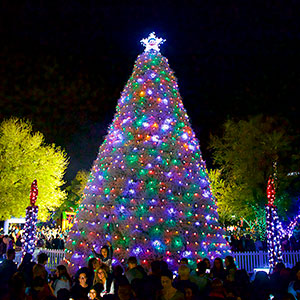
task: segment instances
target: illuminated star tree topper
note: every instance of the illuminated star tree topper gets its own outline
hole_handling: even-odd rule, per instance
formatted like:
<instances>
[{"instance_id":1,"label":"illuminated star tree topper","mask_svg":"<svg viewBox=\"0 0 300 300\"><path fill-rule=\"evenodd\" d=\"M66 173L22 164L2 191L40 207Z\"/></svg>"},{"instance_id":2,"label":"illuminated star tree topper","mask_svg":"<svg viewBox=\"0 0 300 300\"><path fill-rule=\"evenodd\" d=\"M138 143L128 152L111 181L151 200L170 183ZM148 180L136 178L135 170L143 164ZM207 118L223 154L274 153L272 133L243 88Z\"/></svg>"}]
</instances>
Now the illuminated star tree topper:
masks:
<instances>
[{"instance_id":1,"label":"illuminated star tree topper","mask_svg":"<svg viewBox=\"0 0 300 300\"><path fill-rule=\"evenodd\" d=\"M166 40L161 38L159 38L155 36L155 32L153 32L149 34L148 38L145 38L140 41L143 46L145 46L145 52L147 52L151 50L152 49L157 51L160 52L159 45L163 44Z\"/></svg>"}]
</instances>

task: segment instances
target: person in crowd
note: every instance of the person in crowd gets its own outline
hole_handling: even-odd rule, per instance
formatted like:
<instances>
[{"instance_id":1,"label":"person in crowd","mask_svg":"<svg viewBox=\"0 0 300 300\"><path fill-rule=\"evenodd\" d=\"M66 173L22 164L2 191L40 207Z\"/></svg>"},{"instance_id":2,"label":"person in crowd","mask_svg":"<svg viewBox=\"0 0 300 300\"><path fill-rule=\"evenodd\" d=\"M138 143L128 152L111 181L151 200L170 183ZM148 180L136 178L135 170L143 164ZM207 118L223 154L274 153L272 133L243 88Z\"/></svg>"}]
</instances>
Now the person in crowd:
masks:
<instances>
[{"instance_id":1,"label":"person in crowd","mask_svg":"<svg viewBox=\"0 0 300 300\"><path fill-rule=\"evenodd\" d=\"M250 289L251 289L251 293L250 300L268 300L269 296L271 293L270 285L270 281L267 273L263 271L259 271L257 272L256 272L254 280L251 284Z\"/></svg>"},{"instance_id":2,"label":"person in crowd","mask_svg":"<svg viewBox=\"0 0 300 300\"><path fill-rule=\"evenodd\" d=\"M274 270L270 276L270 285L272 293L276 298L281 298L282 295L284 290L288 287L288 282L287 284L284 277L285 269L286 271L285 265L281 262L280 262L275 265Z\"/></svg>"},{"instance_id":3,"label":"person in crowd","mask_svg":"<svg viewBox=\"0 0 300 300\"><path fill-rule=\"evenodd\" d=\"M32 287L30 291L30 294L32 298L32 300L38 300L47 299L47 297L49 297L54 296L51 289L49 285L45 279L45 277L39 276L35 276L35 270L40 269L45 271L45 270L40 268L42 267L38 264L34 266L33 271L33 278Z\"/></svg>"},{"instance_id":4,"label":"person in crowd","mask_svg":"<svg viewBox=\"0 0 300 300\"><path fill-rule=\"evenodd\" d=\"M203 261L205 260L201 261L197 264L196 275L191 278L191 281L195 283L197 285L199 293L199 295L201 295L205 298L208 294L210 283L209 275L210 274L206 273L207 267L207 265L205 261Z\"/></svg>"},{"instance_id":5,"label":"person in crowd","mask_svg":"<svg viewBox=\"0 0 300 300\"><path fill-rule=\"evenodd\" d=\"M204 263L205 261L206 266L206 270L210 270L209 271L210 274L211 265L210 260L208 258L204 258L203 261Z\"/></svg>"},{"instance_id":6,"label":"person in crowd","mask_svg":"<svg viewBox=\"0 0 300 300\"><path fill-rule=\"evenodd\" d=\"M94 286L92 287L91 287L88 294L88 298L92 300L100 300L100 293L99 288L98 286Z\"/></svg>"},{"instance_id":7,"label":"person in crowd","mask_svg":"<svg viewBox=\"0 0 300 300\"><path fill-rule=\"evenodd\" d=\"M130 257L129 257L127 262L128 268L128 269L125 273L125 275L131 285L131 282L135 279L144 279L146 274L145 273L144 269L139 265L138 264L136 257L132 256Z\"/></svg>"},{"instance_id":8,"label":"person in crowd","mask_svg":"<svg viewBox=\"0 0 300 300\"><path fill-rule=\"evenodd\" d=\"M163 288L162 289L158 294L156 298L158 300L184 300L184 294L180 291L173 287L172 283L173 281L173 275L171 271L169 270L163 270L161 276L161 283Z\"/></svg>"},{"instance_id":9,"label":"person in crowd","mask_svg":"<svg viewBox=\"0 0 300 300\"><path fill-rule=\"evenodd\" d=\"M98 288L100 291L100 296L104 298L106 299L112 298L108 296L110 295L114 295L115 293L115 283L111 276L108 275L106 268L105 268L102 266L96 270L96 271L94 279L93 286Z\"/></svg>"},{"instance_id":10,"label":"person in crowd","mask_svg":"<svg viewBox=\"0 0 300 300\"><path fill-rule=\"evenodd\" d=\"M15 256L15 250L13 249L9 249L6 254L7 258L0 264L0 292L3 291L7 291L8 287L8 283L10 279L17 270L17 266L14 262Z\"/></svg>"},{"instance_id":11,"label":"person in crowd","mask_svg":"<svg viewBox=\"0 0 300 300\"><path fill-rule=\"evenodd\" d=\"M183 293L185 293L185 289L191 289L193 295L198 295L198 288L196 284L190 280L190 271L189 267L185 264L183 264L179 266L178 273L178 277L175 279L173 284L176 289L177 289Z\"/></svg>"},{"instance_id":12,"label":"person in crowd","mask_svg":"<svg viewBox=\"0 0 300 300\"><path fill-rule=\"evenodd\" d=\"M87 268L86 266L78 270L75 275L75 280L78 280L79 274L79 272L85 272L87 276L87 284L88 284L90 288L93 284L94 279L96 270L100 267L100 261L95 257L93 257L89 259Z\"/></svg>"},{"instance_id":13,"label":"person in crowd","mask_svg":"<svg viewBox=\"0 0 300 300\"><path fill-rule=\"evenodd\" d=\"M129 284L127 279L124 274L124 270L122 266L121 265L117 265L113 267L112 277L113 277L115 285L115 294L119 293L118 292L118 289L120 285L124 285Z\"/></svg>"},{"instance_id":14,"label":"person in crowd","mask_svg":"<svg viewBox=\"0 0 300 300\"><path fill-rule=\"evenodd\" d=\"M262 251L263 249L263 243L262 242L258 237L255 242L255 251Z\"/></svg>"},{"instance_id":15,"label":"person in crowd","mask_svg":"<svg viewBox=\"0 0 300 300\"><path fill-rule=\"evenodd\" d=\"M119 286L118 292L118 296L119 300L134 300L134 297L131 286L130 286L128 282L127 284L123 284ZM154 299L156 298L151 298Z\"/></svg>"},{"instance_id":16,"label":"person in crowd","mask_svg":"<svg viewBox=\"0 0 300 300\"><path fill-rule=\"evenodd\" d=\"M22 261L19 267L18 266L18 271L22 273L25 279L26 287L30 287L32 283L33 275L33 268L35 264L36 263L32 261L32 256L30 253L26 253L24 256Z\"/></svg>"},{"instance_id":17,"label":"person in crowd","mask_svg":"<svg viewBox=\"0 0 300 300\"><path fill-rule=\"evenodd\" d=\"M61 238L60 240L58 233L56 236L52 241L52 248L55 249L64 249L62 248L61 247Z\"/></svg>"},{"instance_id":18,"label":"person in crowd","mask_svg":"<svg viewBox=\"0 0 300 300\"><path fill-rule=\"evenodd\" d=\"M19 272L17 272L13 274L9 281L9 295L6 295L8 296L0 299L19 300L29 300L32 298L28 295L26 295L26 285L23 273Z\"/></svg>"},{"instance_id":19,"label":"person in crowd","mask_svg":"<svg viewBox=\"0 0 300 300\"><path fill-rule=\"evenodd\" d=\"M219 278L217 277L213 279L211 283L211 287L208 298L210 300L217 300L226 299L226 292L225 288L223 284L223 281Z\"/></svg>"},{"instance_id":20,"label":"person in crowd","mask_svg":"<svg viewBox=\"0 0 300 300\"><path fill-rule=\"evenodd\" d=\"M226 256L225 261L226 270L225 271L225 277L228 282L233 282L234 280L235 273L237 269L237 268L234 262L234 258L231 256Z\"/></svg>"},{"instance_id":21,"label":"person in crowd","mask_svg":"<svg viewBox=\"0 0 300 300\"><path fill-rule=\"evenodd\" d=\"M299 299L300 297L300 268L296 273L294 278L289 284L288 289L288 293L292 294L293 295L295 300Z\"/></svg>"},{"instance_id":22,"label":"person in crowd","mask_svg":"<svg viewBox=\"0 0 300 300\"><path fill-rule=\"evenodd\" d=\"M161 261L157 260L151 262L151 271L149 275L147 277L144 286L146 296L147 294L147 299L155 299L156 295L156 291L157 291L162 289L161 280L162 265Z\"/></svg>"},{"instance_id":23,"label":"person in crowd","mask_svg":"<svg viewBox=\"0 0 300 300\"><path fill-rule=\"evenodd\" d=\"M256 249L254 241L251 237L250 234L246 234L245 245L245 250L248 251L255 251Z\"/></svg>"},{"instance_id":24,"label":"person in crowd","mask_svg":"<svg viewBox=\"0 0 300 300\"><path fill-rule=\"evenodd\" d=\"M48 262L48 255L45 253L44 252L40 253L37 257L37 261L38 265L40 265L45 270L46 274L46 279L45 279L47 282L48 278L48 269L47 271L46 266Z\"/></svg>"},{"instance_id":25,"label":"person in crowd","mask_svg":"<svg viewBox=\"0 0 300 300\"><path fill-rule=\"evenodd\" d=\"M57 294L60 289L67 289L69 292L71 289L71 278L67 271L66 267L63 265L58 265L56 269L56 274L55 272L56 278L56 279L53 283L52 281L51 288L53 289L53 293L57 298Z\"/></svg>"},{"instance_id":26,"label":"person in crowd","mask_svg":"<svg viewBox=\"0 0 300 300\"><path fill-rule=\"evenodd\" d=\"M222 259L220 258L215 258L212 269L211 270L210 274L210 278L215 279L213 278L218 278L223 281L225 280L226 276Z\"/></svg>"},{"instance_id":27,"label":"person in crowd","mask_svg":"<svg viewBox=\"0 0 300 300\"><path fill-rule=\"evenodd\" d=\"M87 299L89 291L89 286L87 282L87 274L83 272L79 272L78 280L75 284L71 289L71 298L75 300L83 300Z\"/></svg>"},{"instance_id":28,"label":"person in crowd","mask_svg":"<svg viewBox=\"0 0 300 300\"><path fill-rule=\"evenodd\" d=\"M37 278L35 277L39 277L43 278L46 282L48 279L48 274L46 270L44 265L40 264L35 264L33 267L33 279Z\"/></svg>"},{"instance_id":29,"label":"person in crowd","mask_svg":"<svg viewBox=\"0 0 300 300\"><path fill-rule=\"evenodd\" d=\"M238 297L243 300L250 300L251 291L250 286L250 279L248 274L245 269L240 269L242 270L236 270L234 277L234 285L233 283L234 294Z\"/></svg>"},{"instance_id":30,"label":"person in crowd","mask_svg":"<svg viewBox=\"0 0 300 300\"><path fill-rule=\"evenodd\" d=\"M98 258L110 268L110 270L112 270L112 266L113 250L111 243L108 241L107 240L107 245L102 246L100 253L97 253L94 248L92 250L93 254Z\"/></svg>"},{"instance_id":31,"label":"person in crowd","mask_svg":"<svg viewBox=\"0 0 300 300\"><path fill-rule=\"evenodd\" d=\"M69 290L65 288L60 289L57 293L57 300L70 300L70 298L71 294Z\"/></svg>"}]
</instances>

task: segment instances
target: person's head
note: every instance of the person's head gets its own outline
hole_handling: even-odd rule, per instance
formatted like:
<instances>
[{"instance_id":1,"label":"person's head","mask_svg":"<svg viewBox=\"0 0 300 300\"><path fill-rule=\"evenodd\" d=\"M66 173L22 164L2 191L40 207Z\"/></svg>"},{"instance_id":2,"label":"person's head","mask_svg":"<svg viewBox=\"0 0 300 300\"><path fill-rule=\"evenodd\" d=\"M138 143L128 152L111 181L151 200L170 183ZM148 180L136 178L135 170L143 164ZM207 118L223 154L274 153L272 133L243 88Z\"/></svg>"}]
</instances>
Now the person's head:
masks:
<instances>
[{"instance_id":1,"label":"person's head","mask_svg":"<svg viewBox=\"0 0 300 300\"><path fill-rule=\"evenodd\" d=\"M122 276L124 271L121 265L118 265L114 267L113 270L114 277L118 277Z\"/></svg>"},{"instance_id":2,"label":"person's head","mask_svg":"<svg viewBox=\"0 0 300 300\"><path fill-rule=\"evenodd\" d=\"M204 262L205 262L207 270L208 269L212 268L211 267L211 264L209 259L208 258L204 258L203 261Z\"/></svg>"},{"instance_id":3,"label":"person's head","mask_svg":"<svg viewBox=\"0 0 300 300\"><path fill-rule=\"evenodd\" d=\"M218 270L222 270L224 269L223 262L221 258L215 258L213 265L213 269Z\"/></svg>"},{"instance_id":4,"label":"person's head","mask_svg":"<svg viewBox=\"0 0 300 300\"><path fill-rule=\"evenodd\" d=\"M25 263L23 264L28 263L31 261L32 257L33 256L29 253L26 253L23 258L22 263Z\"/></svg>"},{"instance_id":5,"label":"person's head","mask_svg":"<svg viewBox=\"0 0 300 300\"><path fill-rule=\"evenodd\" d=\"M78 279L80 286L85 287L86 287L87 283L87 276L85 272L81 272L83 273L79 273Z\"/></svg>"},{"instance_id":6,"label":"person's head","mask_svg":"<svg viewBox=\"0 0 300 300\"><path fill-rule=\"evenodd\" d=\"M188 266L184 264L183 264L179 266L178 273L180 277L181 280L188 280L190 275L190 270Z\"/></svg>"},{"instance_id":7,"label":"person's head","mask_svg":"<svg viewBox=\"0 0 300 300\"><path fill-rule=\"evenodd\" d=\"M15 258L15 250L13 249L9 249L7 252L7 259L10 260L14 260Z\"/></svg>"},{"instance_id":8,"label":"person's head","mask_svg":"<svg viewBox=\"0 0 300 300\"><path fill-rule=\"evenodd\" d=\"M38 277L42 277L40 278L46 279L47 275L47 272L44 265L39 264L35 264L33 268L33 278Z\"/></svg>"},{"instance_id":9,"label":"person's head","mask_svg":"<svg viewBox=\"0 0 300 300\"><path fill-rule=\"evenodd\" d=\"M168 288L172 287L173 275L171 271L169 270L164 270L161 275L161 283L163 287L163 289L170 289Z\"/></svg>"},{"instance_id":10,"label":"person's head","mask_svg":"<svg viewBox=\"0 0 300 300\"><path fill-rule=\"evenodd\" d=\"M250 283L250 279L248 274L246 270L244 269L240 269L242 270L237 270L234 275L235 281L237 285L241 287L246 286Z\"/></svg>"},{"instance_id":11,"label":"person's head","mask_svg":"<svg viewBox=\"0 0 300 300\"><path fill-rule=\"evenodd\" d=\"M40 253L37 257L38 264L46 265L48 261L48 257L47 254L42 252L43 253Z\"/></svg>"},{"instance_id":12,"label":"person's head","mask_svg":"<svg viewBox=\"0 0 300 300\"><path fill-rule=\"evenodd\" d=\"M106 269L102 267L99 267L96 271L94 279L94 284L98 283L101 282L99 283L104 283L106 280L108 276Z\"/></svg>"},{"instance_id":13,"label":"person's head","mask_svg":"<svg viewBox=\"0 0 300 300\"><path fill-rule=\"evenodd\" d=\"M59 279L64 278L70 280L70 277L65 266L63 265L58 265L56 269L56 274L58 278Z\"/></svg>"},{"instance_id":14,"label":"person's head","mask_svg":"<svg viewBox=\"0 0 300 300\"><path fill-rule=\"evenodd\" d=\"M88 298L93 300L99 297L100 293L97 287L98 286L94 286L90 288L88 296L90 297Z\"/></svg>"},{"instance_id":15,"label":"person's head","mask_svg":"<svg viewBox=\"0 0 300 300\"><path fill-rule=\"evenodd\" d=\"M235 267L234 258L231 256L226 256L225 261L225 265L228 269L229 266L229 268L231 267Z\"/></svg>"},{"instance_id":16,"label":"person's head","mask_svg":"<svg viewBox=\"0 0 300 300\"><path fill-rule=\"evenodd\" d=\"M183 265L188 265L188 259L186 258L181 258L180 263L180 265L185 264Z\"/></svg>"},{"instance_id":17,"label":"person's head","mask_svg":"<svg viewBox=\"0 0 300 300\"><path fill-rule=\"evenodd\" d=\"M69 300L71 295L69 290L65 288L62 288L58 290L57 295L57 300Z\"/></svg>"},{"instance_id":18,"label":"person's head","mask_svg":"<svg viewBox=\"0 0 300 300\"><path fill-rule=\"evenodd\" d=\"M94 257L90 259L89 258L88 264L88 268L91 270L95 270L100 267L100 264L98 259Z\"/></svg>"},{"instance_id":19,"label":"person's head","mask_svg":"<svg viewBox=\"0 0 300 300\"><path fill-rule=\"evenodd\" d=\"M283 262L279 262L275 265L274 272L279 272L280 273L284 268L285 270L285 266Z\"/></svg>"},{"instance_id":20,"label":"person's head","mask_svg":"<svg viewBox=\"0 0 300 300\"><path fill-rule=\"evenodd\" d=\"M154 261L152 261L151 264L151 270L152 274L160 276L161 272L161 265L160 261L156 260Z\"/></svg>"},{"instance_id":21,"label":"person's head","mask_svg":"<svg viewBox=\"0 0 300 300\"><path fill-rule=\"evenodd\" d=\"M108 247L109 246L105 245L101 248L101 255L105 258L109 257L108 256L108 250L109 252Z\"/></svg>"},{"instance_id":22,"label":"person's head","mask_svg":"<svg viewBox=\"0 0 300 300\"><path fill-rule=\"evenodd\" d=\"M201 261L197 264L197 268L196 271L198 275L202 275L206 273L207 265L205 262L206 261Z\"/></svg>"},{"instance_id":23,"label":"person's head","mask_svg":"<svg viewBox=\"0 0 300 300\"><path fill-rule=\"evenodd\" d=\"M132 256L130 257L129 257L127 262L129 269L135 268L137 265L137 261L136 257Z\"/></svg>"},{"instance_id":24,"label":"person's head","mask_svg":"<svg viewBox=\"0 0 300 300\"><path fill-rule=\"evenodd\" d=\"M269 278L267 273L263 271L258 271L257 273L256 271L255 277L253 283L253 285L257 288L265 288L269 286Z\"/></svg>"},{"instance_id":25,"label":"person's head","mask_svg":"<svg viewBox=\"0 0 300 300\"><path fill-rule=\"evenodd\" d=\"M215 293L219 293L223 292L224 288L222 280L218 278L214 278L211 283L211 291L214 291Z\"/></svg>"}]
</instances>

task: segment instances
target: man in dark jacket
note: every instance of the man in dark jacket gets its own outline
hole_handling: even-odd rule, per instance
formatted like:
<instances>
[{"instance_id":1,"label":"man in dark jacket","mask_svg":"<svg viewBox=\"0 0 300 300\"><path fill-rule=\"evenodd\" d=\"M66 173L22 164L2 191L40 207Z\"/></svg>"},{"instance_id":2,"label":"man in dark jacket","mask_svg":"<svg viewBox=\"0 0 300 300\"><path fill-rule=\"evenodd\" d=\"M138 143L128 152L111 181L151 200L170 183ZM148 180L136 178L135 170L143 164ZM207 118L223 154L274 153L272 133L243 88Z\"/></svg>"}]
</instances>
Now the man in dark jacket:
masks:
<instances>
[{"instance_id":1,"label":"man in dark jacket","mask_svg":"<svg viewBox=\"0 0 300 300\"><path fill-rule=\"evenodd\" d=\"M13 261L15 258L15 250L13 249L9 249L7 252L7 258L5 259L4 260L0 266L0 293L3 292L5 292L8 288L8 283L12 276L17 270L17 266L15 262Z\"/></svg>"}]
</instances>

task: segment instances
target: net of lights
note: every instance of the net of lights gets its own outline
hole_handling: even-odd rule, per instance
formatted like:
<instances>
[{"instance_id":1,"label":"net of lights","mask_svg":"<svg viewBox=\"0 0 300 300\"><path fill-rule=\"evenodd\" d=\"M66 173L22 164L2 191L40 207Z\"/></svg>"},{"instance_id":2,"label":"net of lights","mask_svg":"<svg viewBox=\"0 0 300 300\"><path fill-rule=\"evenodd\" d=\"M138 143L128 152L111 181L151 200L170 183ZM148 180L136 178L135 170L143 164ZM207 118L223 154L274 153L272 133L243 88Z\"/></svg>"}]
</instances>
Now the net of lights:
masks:
<instances>
[{"instance_id":1,"label":"net of lights","mask_svg":"<svg viewBox=\"0 0 300 300\"><path fill-rule=\"evenodd\" d=\"M218 222L216 204L211 192L205 163L202 158L199 143L191 127L178 90L177 81L167 59L160 54L159 46L165 40L157 38L153 32L148 38L141 40L146 49L136 60L133 72L120 97L112 124L95 160L81 203L76 213L75 224L71 230L67 241L66 260L70 268L83 266L90 257L92 247L98 249L109 240L114 246L114 263L121 263L131 255L137 256L145 267L151 259L164 257L170 265L176 265L181 257L186 257L196 262L206 256L212 258L229 255L228 244L224 238L224 233Z\"/></svg>"},{"instance_id":2,"label":"net of lights","mask_svg":"<svg viewBox=\"0 0 300 300\"><path fill-rule=\"evenodd\" d=\"M38 193L37 180L33 180L31 187L30 196L30 204L31 205L26 208L26 215L25 219L24 232L22 237L23 239L23 256L27 253L33 254L34 253L36 238L35 232L36 230L36 226L38 211L38 206L35 205L37 199Z\"/></svg>"}]
</instances>

